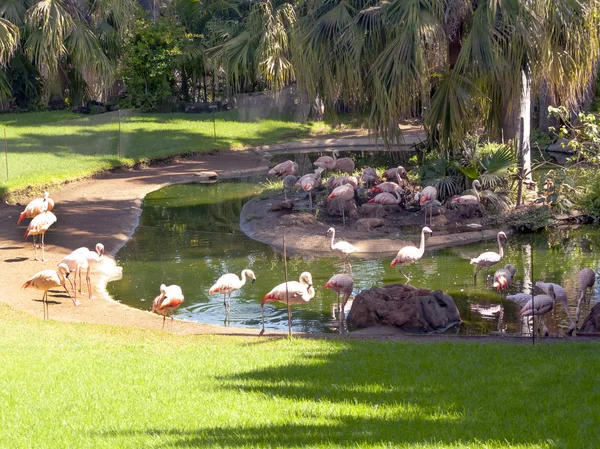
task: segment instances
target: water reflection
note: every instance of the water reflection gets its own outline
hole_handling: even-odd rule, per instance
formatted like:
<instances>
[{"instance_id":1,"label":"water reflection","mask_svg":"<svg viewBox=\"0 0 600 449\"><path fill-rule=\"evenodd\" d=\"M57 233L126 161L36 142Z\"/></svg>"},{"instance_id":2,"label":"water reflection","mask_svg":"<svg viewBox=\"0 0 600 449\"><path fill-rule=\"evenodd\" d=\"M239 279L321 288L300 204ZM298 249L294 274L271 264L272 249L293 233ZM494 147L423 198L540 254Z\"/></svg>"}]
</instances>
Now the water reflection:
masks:
<instances>
[{"instance_id":1,"label":"water reflection","mask_svg":"<svg viewBox=\"0 0 600 449\"><path fill-rule=\"evenodd\" d=\"M239 215L243 204L259 192L259 177L210 185L195 184L171 186L152 193L145 199L139 227L133 237L117 255L119 264L123 266L123 279L109 284L108 289L113 298L131 306L147 310L161 283L181 285L187 301L175 312L178 317L208 323L256 328L260 327L260 300L274 286L284 280L282 256L270 247L247 238L239 228ZM600 235L598 226L583 226L578 228L563 228L536 234L510 236L502 265L512 263L518 270L508 293L531 292L533 279L560 283L567 291L574 312L577 291L576 276L581 267L589 267L598 272ZM499 297L492 289L486 290L484 276L478 276L477 286L473 286L473 268L468 261L485 251L497 250L496 240L426 253L419 263L411 266L412 285L443 290L453 296L464 322L458 331L464 334L477 335L499 330ZM293 326L295 331L327 331L337 329L337 320L332 321L331 312L337 296L321 287L341 267L340 259L336 255L320 258L305 255L290 258L288 262L289 279L296 279L302 271L311 271L317 292L315 299L307 305L294 307ZM354 295L365 289L403 281L404 277L390 268L391 257L364 259L353 257L352 261L354 276ZM252 269L257 277L256 283L247 285L232 294L230 315L226 316L222 295L208 296L208 289L223 273L232 272L239 275L244 268ZM520 333L523 329L518 305L505 300L501 328L510 333ZM287 330L287 314L285 305L267 304L265 310L267 329ZM568 329L568 319L561 307L557 310L560 327ZM600 298L600 287L597 282L593 292L592 302Z\"/></svg>"}]
</instances>

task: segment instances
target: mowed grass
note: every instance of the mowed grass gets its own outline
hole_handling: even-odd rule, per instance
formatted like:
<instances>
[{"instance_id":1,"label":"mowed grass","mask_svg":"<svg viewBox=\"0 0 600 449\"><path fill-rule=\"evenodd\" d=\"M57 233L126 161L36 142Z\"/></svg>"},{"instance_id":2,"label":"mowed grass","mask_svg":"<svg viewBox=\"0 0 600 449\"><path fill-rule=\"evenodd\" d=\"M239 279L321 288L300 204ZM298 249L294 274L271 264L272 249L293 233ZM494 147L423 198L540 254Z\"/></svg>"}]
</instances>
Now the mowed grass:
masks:
<instances>
[{"instance_id":1,"label":"mowed grass","mask_svg":"<svg viewBox=\"0 0 600 449\"><path fill-rule=\"evenodd\" d=\"M5 129L8 152L8 179L6 173L5 144L3 139L0 163L0 196L28 188L37 189L66 181L88 176L106 169L122 166L130 166L139 162L181 154L204 153L230 149L235 150L331 133L335 129L322 123L301 123L290 118L243 120L237 110L210 114L145 114L134 111L120 111L120 133L119 130L119 113L115 112L85 117L68 112L49 112L0 115L0 135L4 140Z\"/></svg>"},{"instance_id":2,"label":"mowed grass","mask_svg":"<svg viewBox=\"0 0 600 449\"><path fill-rule=\"evenodd\" d=\"M598 402L600 391L595 374L600 368L598 344L571 342L531 345L463 343L421 343L359 340L269 339L209 336L179 336L157 331L42 321L0 304L0 447L13 448L174 448L275 447L294 448L385 447L412 448L597 448Z\"/></svg>"}]
</instances>

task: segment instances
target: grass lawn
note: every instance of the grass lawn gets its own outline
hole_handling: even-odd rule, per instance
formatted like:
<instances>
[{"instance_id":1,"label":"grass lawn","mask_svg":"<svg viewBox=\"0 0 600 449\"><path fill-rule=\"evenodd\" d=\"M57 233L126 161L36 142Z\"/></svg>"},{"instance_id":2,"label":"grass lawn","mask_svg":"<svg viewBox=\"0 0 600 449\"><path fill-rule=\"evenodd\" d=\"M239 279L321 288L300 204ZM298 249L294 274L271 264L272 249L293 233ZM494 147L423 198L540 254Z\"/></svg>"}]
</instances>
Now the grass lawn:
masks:
<instances>
[{"instance_id":1,"label":"grass lawn","mask_svg":"<svg viewBox=\"0 0 600 449\"><path fill-rule=\"evenodd\" d=\"M175 336L158 331L41 321L0 304L0 448L90 448L295 447L501 448L596 448L600 390L595 375L600 369L598 344L572 342L532 345L461 343L423 343L346 340L279 340L207 336Z\"/></svg>"},{"instance_id":2,"label":"grass lawn","mask_svg":"<svg viewBox=\"0 0 600 449\"><path fill-rule=\"evenodd\" d=\"M247 121L240 119L238 110L211 114L145 114L134 111L121 111L120 139L119 134L119 118L117 112L85 117L69 112L57 111L33 113L0 115L0 129L2 140L6 131L8 150L8 179L6 173L6 166L3 140L0 158L0 196L31 187L37 190L47 186L87 176L105 169L178 154L211 152L228 149L240 149L260 145L305 138L333 132L333 127L320 123L302 123L289 119Z\"/></svg>"}]
</instances>

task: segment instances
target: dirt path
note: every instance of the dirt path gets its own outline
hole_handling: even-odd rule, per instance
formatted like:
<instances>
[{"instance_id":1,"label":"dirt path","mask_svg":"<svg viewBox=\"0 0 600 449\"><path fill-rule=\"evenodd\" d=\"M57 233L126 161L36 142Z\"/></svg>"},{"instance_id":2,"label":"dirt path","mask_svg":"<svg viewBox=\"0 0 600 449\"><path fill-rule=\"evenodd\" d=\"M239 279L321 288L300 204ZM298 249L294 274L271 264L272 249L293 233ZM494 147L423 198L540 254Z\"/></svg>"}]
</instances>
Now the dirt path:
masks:
<instances>
[{"instance_id":1,"label":"dirt path","mask_svg":"<svg viewBox=\"0 0 600 449\"><path fill-rule=\"evenodd\" d=\"M20 290L21 285L32 275L43 269L55 269L57 263L74 249L83 246L93 248L98 241L104 244L107 256L113 258L118 250L134 232L141 212L140 205L143 198L150 192L169 184L191 182L199 179L197 174L203 171L213 171L222 176L235 176L245 172L259 171L266 172L267 168L261 156L253 152L228 152L203 157L196 160L177 160L169 164L133 171L119 171L94 178L66 184L50 192L56 204L53 211L58 219L45 236L47 262L34 261L31 238L24 242L23 235L29 220L18 227L16 223L23 206L9 205L3 202L0 206L0 271L4 289L0 300L18 309L42 317L41 291L31 289ZM79 307L75 307L65 292L50 292L49 314L51 319L64 321L112 324L142 328L161 328L162 317L113 302L104 289L106 282L93 270L94 299L90 300L84 296ZM258 330L222 327L186 321L176 321L175 333L216 333L254 335Z\"/></svg>"}]
</instances>

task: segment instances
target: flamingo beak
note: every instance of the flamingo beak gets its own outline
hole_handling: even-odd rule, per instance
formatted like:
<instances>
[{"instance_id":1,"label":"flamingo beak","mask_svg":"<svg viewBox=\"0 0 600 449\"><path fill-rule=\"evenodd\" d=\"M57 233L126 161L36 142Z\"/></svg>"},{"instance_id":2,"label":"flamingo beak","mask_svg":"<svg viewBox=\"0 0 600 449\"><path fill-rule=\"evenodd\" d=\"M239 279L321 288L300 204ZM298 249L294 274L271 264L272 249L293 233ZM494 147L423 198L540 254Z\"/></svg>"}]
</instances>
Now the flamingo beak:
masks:
<instances>
[{"instance_id":1,"label":"flamingo beak","mask_svg":"<svg viewBox=\"0 0 600 449\"><path fill-rule=\"evenodd\" d=\"M397 260L395 259L393 260L392 261L390 267L392 268L397 264Z\"/></svg>"},{"instance_id":2,"label":"flamingo beak","mask_svg":"<svg viewBox=\"0 0 600 449\"><path fill-rule=\"evenodd\" d=\"M255 283L256 279L257 278L252 278L251 283Z\"/></svg>"}]
</instances>

